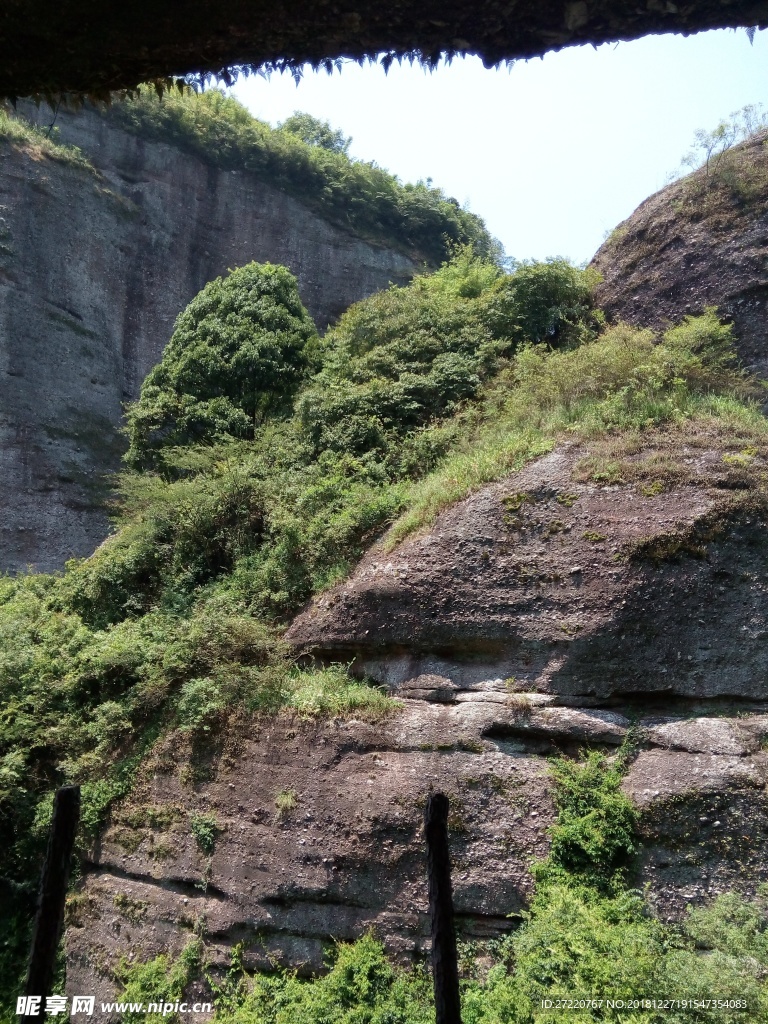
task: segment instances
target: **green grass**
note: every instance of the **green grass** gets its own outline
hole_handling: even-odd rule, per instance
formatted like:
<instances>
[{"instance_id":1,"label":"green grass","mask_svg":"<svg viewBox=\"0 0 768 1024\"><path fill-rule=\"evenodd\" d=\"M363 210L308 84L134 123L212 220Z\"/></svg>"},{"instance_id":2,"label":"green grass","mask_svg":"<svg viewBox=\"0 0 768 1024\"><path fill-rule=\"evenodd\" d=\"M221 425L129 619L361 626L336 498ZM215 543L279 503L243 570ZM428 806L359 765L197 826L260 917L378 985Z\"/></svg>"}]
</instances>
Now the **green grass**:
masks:
<instances>
[{"instance_id":1,"label":"green grass","mask_svg":"<svg viewBox=\"0 0 768 1024\"><path fill-rule=\"evenodd\" d=\"M690 318L658 340L652 333L620 325L572 350L550 352L542 346L524 347L487 387L479 403L459 413L453 423L457 439L437 470L410 488L407 510L394 524L385 541L389 550L411 533L428 528L441 511L483 485L502 478L534 458L553 449L558 442L578 440L588 442L607 437L633 435L661 426L680 427L696 423L703 432L713 420L742 435L768 439L767 423L753 399L760 389L735 369L729 347L730 329L721 325L712 310L698 318Z\"/></svg>"},{"instance_id":2,"label":"green grass","mask_svg":"<svg viewBox=\"0 0 768 1024\"><path fill-rule=\"evenodd\" d=\"M58 132L55 130L49 134L46 129L33 125L22 118L13 115L0 104L0 136L13 146L23 149L35 159L49 159L95 173L97 173L87 158L78 147L63 144L57 141Z\"/></svg>"},{"instance_id":3,"label":"green grass","mask_svg":"<svg viewBox=\"0 0 768 1024\"><path fill-rule=\"evenodd\" d=\"M299 799L294 789L280 791L275 798L275 806L277 813L280 818L284 817L298 805Z\"/></svg>"}]
</instances>

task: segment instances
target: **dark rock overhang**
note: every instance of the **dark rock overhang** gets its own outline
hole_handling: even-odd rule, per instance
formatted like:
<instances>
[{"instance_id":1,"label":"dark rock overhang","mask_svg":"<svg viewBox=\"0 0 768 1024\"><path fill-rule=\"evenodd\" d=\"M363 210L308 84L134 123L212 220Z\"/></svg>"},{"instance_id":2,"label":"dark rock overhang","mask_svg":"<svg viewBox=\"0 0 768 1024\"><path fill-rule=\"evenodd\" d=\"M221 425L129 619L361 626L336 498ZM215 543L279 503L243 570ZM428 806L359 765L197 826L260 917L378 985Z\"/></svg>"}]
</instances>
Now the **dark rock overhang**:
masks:
<instances>
[{"instance_id":1,"label":"dark rock overhang","mask_svg":"<svg viewBox=\"0 0 768 1024\"><path fill-rule=\"evenodd\" d=\"M238 71L299 67L306 62L329 66L339 58L363 59L383 54L388 61L404 55L433 65L441 55L478 54L488 67L506 60L532 57L570 45L634 39L646 34L667 32L690 33L712 28L768 26L768 0L525 0L283 0L279 4L258 0L169 0L160 6L153 0L4 0L0 9L0 96L76 94L105 98L111 91L132 88L141 82L191 76L199 79L211 74L226 77Z\"/></svg>"}]
</instances>

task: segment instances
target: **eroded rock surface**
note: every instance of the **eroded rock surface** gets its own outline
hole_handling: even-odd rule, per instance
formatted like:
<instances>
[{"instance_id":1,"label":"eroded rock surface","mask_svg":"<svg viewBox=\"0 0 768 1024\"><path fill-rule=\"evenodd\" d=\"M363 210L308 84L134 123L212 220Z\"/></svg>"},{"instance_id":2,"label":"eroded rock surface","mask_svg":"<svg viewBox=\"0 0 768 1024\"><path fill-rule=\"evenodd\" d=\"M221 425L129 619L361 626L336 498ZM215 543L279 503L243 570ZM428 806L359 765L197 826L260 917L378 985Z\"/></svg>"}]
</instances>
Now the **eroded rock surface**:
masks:
<instances>
[{"instance_id":1,"label":"eroded rock surface","mask_svg":"<svg viewBox=\"0 0 768 1024\"><path fill-rule=\"evenodd\" d=\"M680 455L697 481L649 495L632 483L606 486L577 480L575 470L585 453L575 447L557 450L505 481L493 484L442 513L428 533L407 540L388 554L380 545L369 552L349 579L317 599L292 625L287 636L300 652L327 660L354 661L356 670L397 691L424 676L441 677L443 688L456 687L455 700L466 687L506 680L510 688L551 694L563 702L595 704L622 697L664 693L690 697L768 698L768 552L761 513L737 510L719 450L681 450Z\"/></svg>"},{"instance_id":2,"label":"eroded rock surface","mask_svg":"<svg viewBox=\"0 0 768 1024\"><path fill-rule=\"evenodd\" d=\"M662 330L687 314L700 314L706 306L717 306L720 315L733 323L737 347L744 364L764 377L768 376L768 280L765 257L768 252L768 210L765 183L768 167L767 135L763 131L719 161L712 159L710 174L702 170L655 193L614 230L593 259L592 265L604 278L596 290L596 300L612 318Z\"/></svg>"},{"instance_id":3,"label":"eroded rock surface","mask_svg":"<svg viewBox=\"0 0 768 1024\"><path fill-rule=\"evenodd\" d=\"M285 717L255 725L219 752L180 750L177 743L156 755L139 789L113 813L113 822L90 857L83 887L72 907L67 937L69 991L116 992L112 971L122 956L141 961L161 953L178 954L194 933L202 936L212 970L226 970L235 944L242 943L247 967L269 969L278 961L305 972L320 969L330 939L353 940L372 928L395 957L405 962L423 957L430 944L422 815L428 793L437 788L449 794L455 907L461 936L483 942L515 927L532 891L531 861L546 855L554 812L545 755L599 746L611 753L632 728L637 751L623 786L640 810L643 845L636 867L636 883L649 885L649 897L663 918L678 919L690 903L702 903L727 890L753 893L768 871L761 852L768 837L768 757L761 748L768 722L759 706L690 703L663 717L663 701L641 717L631 704L614 711L565 707L542 701L541 695L497 690L465 691L465 699L450 705L407 697L387 720L308 723ZM215 826L215 848L202 849L195 830L201 819Z\"/></svg>"},{"instance_id":4,"label":"eroded rock surface","mask_svg":"<svg viewBox=\"0 0 768 1024\"><path fill-rule=\"evenodd\" d=\"M663 919L678 919L688 906L734 889L751 895L768 876L763 850L768 839L768 678L765 671L766 549L761 503L747 491L734 505L734 482L718 447L700 444L676 452L687 474L665 492L641 483L599 486L580 469L589 452L575 446L561 449L444 512L430 530L389 552L373 549L347 581L316 600L294 623L288 636L301 652L349 661L396 692L401 707L383 720L306 723L288 717L239 723L219 750L182 749L178 737L154 755L136 792L113 812L112 823L91 856L68 930L69 991L109 991L114 964L125 954L137 960L183 948L193 932L202 935L214 969L226 967L234 945L242 942L248 967L266 967L276 961L307 971L319 968L329 939L353 939L373 928L393 955L405 961L422 956L429 944L422 814L430 790L448 793L456 907L462 936L483 941L514 927L532 892L531 861L546 855L555 811L545 757L597 747L612 756L620 745L632 751L623 787L639 809L643 843L634 875ZM199 821L215 825L215 848L201 848Z\"/></svg>"},{"instance_id":5,"label":"eroded rock surface","mask_svg":"<svg viewBox=\"0 0 768 1024\"><path fill-rule=\"evenodd\" d=\"M123 954L144 958L169 950L179 952L195 927L203 934L212 963L225 968L235 943L244 942L248 966L269 967L270 958L308 970L321 968L329 939L354 939L371 927L386 940L389 950L403 959L418 955L430 938L421 815L431 789L447 791L451 799L450 831L454 862L455 906L463 935L488 939L508 930L531 894L529 862L546 854L553 811L545 762L533 755L524 733L511 740L484 737L497 720L514 721L518 711L481 702L447 707L411 699L387 720L375 723L353 721L310 725L285 718L263 724L207 767L215 778L189 785L200 764L184 759L177 747L158 759L153 774L118 812L93 857L68 932L68 987L73 991L107 991L109 967ZM196 815L213 816L219 832L212 856L200 848L193 834ZM179 779L179 760L188 768Z\"/></svg>"}]
</instances>

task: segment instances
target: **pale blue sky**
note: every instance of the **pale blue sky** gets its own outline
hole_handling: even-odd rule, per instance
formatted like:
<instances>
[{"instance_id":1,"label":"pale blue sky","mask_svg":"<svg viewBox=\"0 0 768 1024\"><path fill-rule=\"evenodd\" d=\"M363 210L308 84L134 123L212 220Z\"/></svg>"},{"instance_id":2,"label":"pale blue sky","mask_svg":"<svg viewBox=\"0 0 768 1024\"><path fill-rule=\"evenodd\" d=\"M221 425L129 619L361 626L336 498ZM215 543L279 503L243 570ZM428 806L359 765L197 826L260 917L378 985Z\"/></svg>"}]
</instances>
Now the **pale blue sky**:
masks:
<instances>
[{"instance_id":1,"label":"pale blue sky","mask_svg":"<svg viewBox=\"0 0 768 1024\"><path fill-rule=\"evenodd\" d=\"M257 116L274 124L297 110L309 111L353 137L351 155L378 163L408 182L428 178L481 216L512 257L533 258L562 255L579 262L590 258L607 232L666 181L690 147L696 128L712 128L720 119L749 103L768 103L768 32L757 33L752 46L743 30L702 33L696 36L656 36L629 43L569 49L505 69L486 70L476 58L458 60L431 73L416 66L394 65L386 76L380 66L346 64L338 74L306 72L298 87L287 74L239 81L232 91Z\"/></svg>"}]
</instances>

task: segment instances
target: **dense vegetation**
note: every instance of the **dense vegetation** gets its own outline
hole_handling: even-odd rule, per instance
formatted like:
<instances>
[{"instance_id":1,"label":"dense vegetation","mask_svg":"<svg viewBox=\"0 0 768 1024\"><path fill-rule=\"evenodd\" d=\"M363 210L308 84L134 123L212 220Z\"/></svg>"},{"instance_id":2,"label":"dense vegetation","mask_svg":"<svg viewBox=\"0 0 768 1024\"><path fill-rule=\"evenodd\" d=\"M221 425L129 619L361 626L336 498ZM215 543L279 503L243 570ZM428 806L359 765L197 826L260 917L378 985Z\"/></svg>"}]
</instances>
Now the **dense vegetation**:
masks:
<instances>
[{"instance_id":1,"label":"dense vegetation","mask_svg":"<svg viewBox=\"0 0 768 1024\"><path fill-rule=\"evenodd\" d=\"M181 316L161 366L149 377L130 419L131 465L121 479L116 532L91 558L70 563L64 575L0 578L0 815L7 840L0 850L0 983L5 1001L15 994L53 788L68 779L83 785L83 834L96 833L112 802L128 792L146 754L161 736L226 730L231 715L266 714L287 707L300 714L389 714L393 705L378 689L348 679L342 669L298 670L280 642L283 625L308 597L345 575L375 537L394 523L389 543L431 521L441 507L552 447L562 436L594 438L635 431L708 429L725 451L766 445L768 431L744 377L733 367L730 333L711 312L685 321L661 338L623 326L607 328L591 305L588 275L560 261L518 266L511 275L463 247L439 271L359 303L320 342L300 305L290 274L276 267L250 265L206 287ZM645 928L638 903L616 894L612 873L629 847L631 823L612 796L599 815L616 823L614 847L601 877L581 879L595 898L558 888L557 865L578 876L578 849L585 849L579 805L563 822L551 873L539 880L586 931L595 915Z\"/></svg>"},{"instance_id":2,"label":"dense vegetation","mask_svg":"<svg viewBox=\"0 0 768 1024\"><path fill-rule=\"evenodd\" d=\"M315 132L304 114L301 124L293 117L278 130L254 118L239 102L215 89L200 94L190 91L166 93L160 100L152 90L144 88L135 96L113 104L104 114L112 123L146 138L176 145L210 164L227 169L245 170L293 195L331 221L373 241L393 246L436 267L448 254L447 245L472 243L478 253L497 256L500 248L488 234L482 221L442 192L423 183L405 184L373 163L354 160L347 155L344 136L332 129L326 134L321 131L322 122L315 122Z\"/></svg>"},{"instance_id":3,"label":"dense vegetation","mask_svg":"<svg viewBox=\"0 0 768 1024\"><path fill-rule=\"evenodd\" d=\"M278 124L278 128L295 135L309 145L319 146L333 152L348 154L352 139L351 137L345 137L341 129L335 129L327 122L322 121L307 113L297 112Z\"/></svg>"},{"instance_id":4,"label":"dense vegetation","mask_svg":"<svg viewBox=\"0 0 768 1024\"><path fill-rule=\"evenodd\" d=\"M141 400L128 414L132 445L127 460L129 465L149 465L154 449L192 445L225 437L253 438L266 418L289 407L295 393L317 359L318 340L315 326L301 303L295 279L284 267L252 264L208 284L180 315L161 361L144 380Z\"/></svg>"},{"instance_id":5,"label":"dense vegetation","mask_svg":"<svg viewBox=\"0 0 768 1024\"><path fill-rule=\"evenodd\" d=\"M658 1024L665 1022L764 1020L768 1009L768 899L764 893L751 903L735 895L719 896L709 908L692 910L680 926L664 925L650 911L639 892L627 887L628 868L638 843L635 810L619 789L629 750L610 761L599 753L590 753L581 763L557 758L552 764L558 813L549 858L535 866L537 892L521 927L504 939L491 944L492 965L480 967L470 948L463 950L462 1024L551 1024L564 1020L580 1022L607 1021ZM242 968L239 947L225 982L213 979L218 1023L230 1024L434 1024L431 980L425 967L407 971L390 963L380 943L369 934L354 944L336 947L328 974L306 981L287 971L249 977ZM205 971L204 945L193 941L176 964L161 956L147 964L121 967L125 1000L149 1002L161 999L184 979ZM685 1002L715 998L726 1004L693 1009ZM684 1005L654 1008L653 1000L679 999ZM573 1008L558 1008L557 999L575 1000ZM606 1004L609 999L620 1003L615 1009Z\"/></svg>"}]
</instances>

